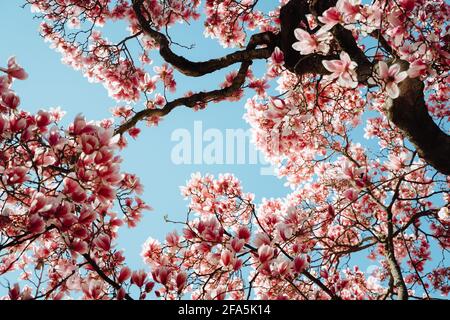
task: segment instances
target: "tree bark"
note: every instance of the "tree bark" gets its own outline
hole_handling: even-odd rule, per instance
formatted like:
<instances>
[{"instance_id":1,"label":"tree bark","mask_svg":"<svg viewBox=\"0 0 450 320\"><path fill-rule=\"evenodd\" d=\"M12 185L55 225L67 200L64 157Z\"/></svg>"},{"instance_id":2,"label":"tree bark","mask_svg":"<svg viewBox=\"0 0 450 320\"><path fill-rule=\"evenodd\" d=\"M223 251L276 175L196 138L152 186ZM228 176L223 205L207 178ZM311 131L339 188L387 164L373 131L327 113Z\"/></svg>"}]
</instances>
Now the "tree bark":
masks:
<instances>
[{"instance_id":1,"label":"tree bark","mask_svg":"<svg viewBox=\"0 0 450 320\"><path fill-rule=\"evenodd\" d=\"M389 120L398 127L403 134L415 147L420 157L433 167L438 171L446 175L450 175L450 137L438 127L429 114L425 103L424 88L423 82L417 79L406 78L399 86L400 94L398 98L394 99L388 99L385 106Z\"/></svg>"}]
</instances>

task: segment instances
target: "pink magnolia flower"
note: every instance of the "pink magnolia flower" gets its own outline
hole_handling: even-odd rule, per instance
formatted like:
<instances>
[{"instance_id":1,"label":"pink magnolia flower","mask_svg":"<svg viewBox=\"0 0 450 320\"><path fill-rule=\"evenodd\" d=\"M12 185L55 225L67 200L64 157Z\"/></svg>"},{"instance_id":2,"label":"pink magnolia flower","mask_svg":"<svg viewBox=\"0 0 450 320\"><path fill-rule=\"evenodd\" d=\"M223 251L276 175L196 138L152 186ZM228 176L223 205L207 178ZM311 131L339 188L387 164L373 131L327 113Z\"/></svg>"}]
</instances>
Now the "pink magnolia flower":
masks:
<instances>
[{"instance_id":1,"label":"pink magnolia flower","mask_svg":"<svg viewBox=\"0 0 450 320\"><path fill-rule=\"evenodd\" d=\"M350 188L350 189L345 190L344 195L344 197L351 201L356 201L354 200L358 199L358 192L355 190Z\"/></svg>"},{"instance_id":2,"label":"pink magnolia flower","mask_svg":"<svg viewBox=\"0 0 450 320\"><path fill-rule=\"evenodd\" d=\"M100 234L94 241L94 244L101 249L105 251L109 251L111 247L111 239L108 235L104 234Z\"/></svg>"},{"instance_id":3,"label":"pink magnolia flower","mask_svg":"<svg viewBox=\"0 0 450 320\"><path fill-rule=\"evenodd\" d=\"M170 273L170 271L167 267L163 266L161 267L157 267L152 273L153 278L155 281L164 285L168 282Z\"/></svg>"},{"instance_id":4,"label":"pink magnolia flower","mask_svg":"<svg viewBox=\"0 0 450 320\"><path fill-rule=\"evenodd\" d=\"M177 274L176 279L176 284L178 291L178 292L182 292L181 291L184 287L186 285L187 275L185 272L181 272Z\"/></svg>"},{"instance_id":5,"label":"pink magnolia flower","mask_svg":"<svg viewBox=\"0 0 450 320\"><path fill-rule=\"evenodd\" d=\"M271 60L273 64L275 64L280 65L284 63L284 53L277 47L276 47L273 52L271 56Z\"/></svg>"},{"instance_id":6,"label":"pink magnolia flower","mask_svg":"<svg viewBox=\"0 0 450 320\"><path fill-rule=\"evenodd\" d=\"M164 96L158 93L155 96L154 100L154 104L158 106L164 106L166 104L166 100Z\"/></svg>"},{"instance_id":7,"label":"pink magnolia flower","mask_svg":"<svg viewBox=\"0 0 450 320\"><path fill-rule=\"evenodd\" d=\"M19 132L23 130L27 127L27 120L24 118L12 118L10 122L10 127L11 131L15 132Z\"/></svg>"},{"instance_id":8,"label":"pink magnolia flower","mask_svg":"<svg viewBox=\"0 0 450 320\"><path fill-rule=\"evenodd\" d=\"M64 181L64 187L63 192L71 197L73 201L77 202L81 202L85 200L87 196L84 190L74 178L66 178Z\"/></svg>"},{"instance_id":9,"label":"pink magnolia flower","mask_svg":"<svg viewBox=\"0 0 450 320\"><path fill-rule=\"evenodd\" d=\"M15 78L20 80L24 80L29 76L26 72L22 67L18 65L15 59L15 57L11 57L8 61L8 65L6 69L4 68L0 68L0 71L7 73L10 77Z\"/></svg>"},{"instance_id":10,"label":"pink magnolia flower","mask_svg":"<svg viewBox=\"0 0 450 320\"><path fill-rule=\"evenodd\" d=\"M89 282L82 285L82 290L86 297L86 298L90 299L95 300L99 299L103 290L103 285L101 281L97 280L89 280Z\"/></svg>"},{"instance_id":11,"label":"pink magnolia flower","mask_svg":"<svg viewBox=\"0 0 450 320\"><path fill-rule=\"evenodd\" d=\"M326 30L320 29L316 34L310 34L306 31L299 28L294 30L295 37L298 41L292 44L292 48L297 51L299 51L301 55L306 55L317 52L327 53L329 49L327 42L329 38L329 34Z\"/></svg>"},{"instance_id":12,"label":"pink magnolia flower","mask_svg":"<svg viewBox=\"0 0 450 320\"><path fill-rule=\"evenodd\" d=\"M132 274L131 279L131 283L135 284L136 286L141 287L145 284L147 277L147 275L144 270L140 270L136 271L133 271Z\"/></svg>"},{"instance_id":13,"label":"pink magnolia flower","mask_svg":"<svg viewBox=\"0 0 450 320\"><path fill-rule=\"evenodd\" d=\"M257 94L257 95L262 97L265 96L266 90L270 87L268 84L266 79L255 79L249 83L248 87L254 90Z\"/></svg>"},{"instance_id":14,"label":"pink magnolia flower","mask_svg":"<svg viewBox=\"0 0 450 320\"><path fill-rule=\"evenodd\" d=\"M15 109L19 106L20 102L20 98L15 94L12 92L7 92L1 96L1 100L0 105L1 106L13 109Z\"/></svg>"},{"instance_id":15,"label":"pink magnolia flower","mask_svg":"<svg viewBox=\"0 0 450 320\"><path fill-rule=\"evenodd\" d=\"M81 143L83 152L87 155L92 154L98 147L99 143L97 138L91 135L87 134L83 134L81 137Z\"/></svg>"},{"instance_id":16,"label":"pink magnolia flower","mask_svg":"<svg viewBox=\"0 0 450 320\"><path fill-rule=\"evenodd\" d=\"M408 76L411 78L417 78L415 77L426 75L427 71L427 65L423 60L419 59L411 63L408 70L407 71Z\"/></svg>"},{"instance_id":17,"label":"pink magnolia flower","mask_svg":"<svg viewBox=\"0 0 450 320\"><path fill-rule=\"evenodd\" d=\"M145 292L149 293L150 292L153 290L155 283L155 282L150 281L146 283L145 286Z\"/></svg>"},{"instance_id":18,"label":"pink magnolia flower","mask_svg":"<svg viewBox=\"0 0 450 320\"><path fill-rule=\"evenodd\" d=\"M41 128L44 127L48 126L51 122L51 115L50 113L43 110L40 110L36 115L35 120L36 118L36 125Z\"/></svg>"},{"instance_id":19,"label":"pink magnolia flower","mask_svg":"<svg viewBox=\"0 0 450 320\"><path fill-rule=\"evenodd\" d=\"M55 147L61 143L62 142L64 142L64 140L61 136L59 130L59 128L55 126L54 126L49 130L47 140L50 146Z\"/></svg>"},{"instance_id":20,"label":"pink magnolia flower","mask_svg":"<svg viewBox=\"0 0 450 320\"><path fill-rule=\"evenodd\" d=\"M174 231L170 233L169 232L166 236L166 239L167 243L171 246L177 246L179 242L180 238L177 232L178 231Z\"/></svg>"},{"instance_id":21,"label":"pink magnolia flower","mask_svg":"<svg viewBox=\"0 0 450 320\"><path fill-rule=\"evenodd\" d=\"M332 72L332 78L338 78L338 82L341 86L346 87L354 88L358 85L357 79L357 75L355 69L357 67L357 63L351 60L349 55L345 52L343 50L340 54L340 60L328 60L322 61L323 65L328 71Z\"/></svg>"},{"instance_id":22,"label":"pink magnolia flower","mask_svg":"<svg viewBox=\"0 0 450 320\"><path fill-rule=\"evenodd\" d=\"M231 242L231 246L234 251L236 252L240 252L244 246L245 245L245 241L243 239L233 238Z\"/></svg>"},{"instance_id":23,"label":"pink magnolia flower","mask_svg":"<svg viewBox=\"0 0 450 320\"><path fill-rule=\"evenodd\" d=\"M277 266L277 272L282 276L283 276L289 271L291 264L291 262L286 260L282 260Z\"/></svg>"},{"instance_id":24,"label":"pink magnolia flower","mask_svg":"<svg viewBox=\"0 0 450 320\"><path fill-rule=\"evenodd\" d=\"M8 295L11 300L18 300L20 297L20 287L18 283L15 283L13 287L9 289Z\"/></svg>"},{"instance_id":25,"label":"pink magnolia flower","mask_svg":"<svg viewBox=\"0 0 450 320\"><path fill-rule=\"evenodd\" d=\"M233 262L233 253L229 250L226 249L222 251L221 256L221 260L223 264L225 267L229 265L229 264Z\"/></svg>"},{"instance_id":26,"label":"pink magnolia flower","mask_svg":"<svg viewBox=\"0 0 450 320\"><path fill-rule=\"evenodd\" d=\"M30 216L28 227L28 231L32 233L40 233L44 231L45 229L45 223L41 217L37 214L34 214Z\"/></svg>"},{"instance_id":27,"label":"pink magnolia flower","mask_svg":"<svg viewBox=\"0 0 450 320\"><path fill-rule=\"evenodd\" d=\"M439 219L445 222L450 222L450 212L448 208L447 207L443 207L439 210L438 215Z\"/></svg>"},{"instance_id":28,"label":"pink magnolia flower","mask_svg":"<svg viewBox=\"0 0 450 320\"><path fill-rule=\"evenodd\" d=\"M127 280L131 277L131 270L127 267L123 267L120 272L118 278L118 282L121 283L122 283Z\"/></svg>"},{"instance_id":29,"label":"pink magnolia flower","mask_svg":"<svg viewBox=\"0 0 450 320\"><path fill-rule=\"evenodd\" d=\"M27 177L28 169L24 167L15 167L7 170L4 173L3 179L4 179L6 184L12 185L16 184L20 184L24 183L27 179Z\"/></svg>"},{"instance_id":30,"label":"pink magnolia flower","mask_svg":"<svg viewBox=\"0 0 450 320\"><path fill-rule=\"evenodd\" d=\"M74 134L80 134L82 131L86 126L86 122L82 114L78 114L75 119L73 125L73 130Z\"/></svg>"},{"instance_id":31,"label":"pink magnolia flower","mask_svg":"<svg viewBox=\"0 0 450 320\"><path fill-rule=\"evenodd\" d=\"M99 200L103 202L108 201L112 201L114 198L116 194L113 188L112 188L108 185L102 184L97 190L97 196L99 199Z\"/></svg>"},{"instance_id":32,"label":"pink magnolia flower","mask_svg":"<svg viewBox=\"0 0 450 320\"><path fill-rule=\"evenodd\" d=\"M398 84L404 80L407 76L407 72L401 70L399 64L394 64L389 67L383 60L378 63L379 68L378 72L380 78L383 82L389 96L393 99L397 98L400 94Z\"/></svg>"},{"instance_id":33,"label":"pink magnolia flower","mask_svg":"<svg viewBox=\"0 0 450 320\"><path fill-rule=\"evenodd\" d=\"M283 241L285 241L292 237L293 233L293 230L291 226L287 224L283 223L279 223L276 228L279 232L280 236Z\"/></svg>"},{"instance_id":34,"label":"pink magnolia flower","mask_svg":"<svg viewBox=\"0 0 450 320\"><path fill-rule=\"evenodd\" d=\"M125 298L126 292L124 288L122 286L117 292L117 300L124 300Z\"/></svg>"},{"instance_id":35,"label":"pink magnolia flower","mask_svg":"<svg viewBox=\"0 0 450 320\"><path fill-rule=\"evenodd\" d=\"M243 261L240 259L235 259L233 265L233 269L234 271L238 271L243 265Z\"/></svg>"},{"instance_id":36,"label":"pink magnolia flower","mask_svg":"<svg viewBox=\"0 0 450 320\"><path fill-rule=\"evenodd\" d=\"M83 208L80 213L80 215L77 222L83 225L88 225L94 221L95 219L95 213L92 211L87 207L83 207Z\"/></svg>"},{"instance_id":37,"label":"pink magnolia flower","mask_svg":"<svg viewBox=\"0 0 450 320\"><path fill-rule=\"evenodd\" d=\"M342 14L345 18L346 22L351 23L355 22L358 18L360 13L360 0L339 0L336 5L337 10L342 13Z\"/></svg>"},{"instance_id":38,"label":"pink magnolia flower","mask_svg":"<svg viewBox=\"0 0 450 320\"><path fill-rule=\"evenodd\" d=\"M87 253L88 249L88 246L86 242L82 240L78 239L74 239L69 245L69 248L75 252L81 253L82 254Z\"/></svg>"},{"instance_id":39,"label":"pink magnolia flower","mask_svg":"<svg viewBox=\"0 0 450 320\"><path fill-rule=\"evenodd\" d=\"M306 258L302 255L298 255L300 256L296 256L293 261L293 268L296 273L300 273L304 271L307 267L308 266L308 262Z\"/></svg>"},{"instance_id":40,"label":"pink magnolia flower","mask_svg":"<svg viewBox=\"0 0 450 320\"><path fill-rule=\"evenodd\" d=\"M6 131L7 131L9 125L9 121L6 119L1 115L0 116L0 135L1 135Z\"/></svg>"},{"instance_id":41,"label":"pink magnolia flower","mask_svg":"<svg viewBox=\"0 0 450 320\"><path fill-rule=\"evenodd\" d=\"M51 209L53 205L52 204L45 196L42 192L37 192L33 195L32 200L30 206L30 212L33 213L45 212Z\"/></svg>"},{"instance_id":42,"label":"pink magnolia flower","mask_svg":"<svg viewBox=\"0 0 450 320\"><path fill-rule=\"evenodd\" d=\"M274 251L272 247L268 245L265 244L260 247L259 246L258 253L259 261L262 263L264 263L272 259L274 254Z\"/></svg>"},{"instance_id":43,"label":"pink magnolia flower","mask_svg":"<svg viewBox=\"0 0 450 320\"><path fill-rule=\"evenodd\" d=\"M271 241L268 235L264 233L259 233L255 236L254 243L257 247L260 247L264 245L268 245L272 242Z\"/></svg>"},{"instance_id":44,"label":"pink magnolia flower","mask_svg":"<svg viewBox=\"0 0 450 320\"><path fill-rule=\"evenodd\" d=\"M399 0L399 3L400 5L406 12L407 13L411 12L414 8L416 3L416 0Z\"/></svg>"},{"instance_id":45,"label":"pink magnolia flower","mask_svg":"<svg viewBox=\"0 0 450 320\"><path fill-rule=\"evenodd\" d=\"M338 11L336 7L332 7L328 9L317 19L325 25L321 28L324 28L324 30L329 30L337 24L343 22L342 16L340 11Z\"/></svg>"},{"instance_id":46,"label":"pink magnolia flower","mask_svg":"<svg viewBox=\"0 0 450 320\"><path fill-rule=\"evenodd\" d=\"M237 235L239 239L245 239L243 240L248 241L250 238L251 234L248 228L244 226L240 226L237 232Z\"/></svg>"}]
</instances>

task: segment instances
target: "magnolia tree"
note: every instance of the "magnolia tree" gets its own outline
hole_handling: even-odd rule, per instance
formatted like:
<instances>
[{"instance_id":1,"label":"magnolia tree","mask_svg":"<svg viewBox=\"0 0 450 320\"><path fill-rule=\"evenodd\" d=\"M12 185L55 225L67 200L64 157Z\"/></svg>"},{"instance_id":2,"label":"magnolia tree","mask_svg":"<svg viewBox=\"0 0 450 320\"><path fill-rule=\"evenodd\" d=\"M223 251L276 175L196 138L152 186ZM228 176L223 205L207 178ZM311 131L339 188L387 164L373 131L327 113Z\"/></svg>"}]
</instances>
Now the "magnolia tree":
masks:
<instances>
[{"instance_id":1,"label":"magnolia tree","mask_svg":"<svg viewBox=\"0 0 450 320\"><path fill-rule=\"evenodd\" d=\"M91 81L102 83L112 97L123 105L112 110L117 121L88 122L80 115L65 129L58 124L64 113L60 110L42 110L33 114L20 109L20 100L11 87L15 79L24 80L27 74L12 57L0 71L0 184L0 276L17 273L22 282L9 285L6 299L59 299L71 297L87 299L141 299L155 297L167 299L429 299L448 295L450 271L445 260L449 246L450 137L446 132L450 115L448 66L450 61L448 23L450 8L444 0L376 0L369 4L354 0L282 0L269 11L256 0L26 0L41 22L40 33L62 56L63 62L82 72ZM181 193L189 199L189 210L181 228L168 234L163 244L151 238L143 245L141 254L149 270L130 270L121 251L114 248L120 226L134 227L148 206L137 196L143 191L138 176L120 172L120 149L126 147L127 135L137 139L143 123L154 127L177 106L198 110L225 99L246 108L245 118L252 129L255 144L277 168L277 172L293 189L285 198L255 201L253 194L244 192L238 179L228 174L216 177L194 173ZM177 45L170 36L170 26L202 18L205 36L215 39L224 47L235 48L228 54L198 63L176 53ZM232 66L237 66L214 91L178 92L177 77L200 77ZM117 43L107 39L105 25L120 22L126 26L127 35ZM363 256L380 263L369 275L356 266ZM267 68L260 78L251 69L253 60L265 60ZM245 88L255 92L254 97L242 102ZM165 62L153 68L149 66L157 55ZM267 92L272 86L280 92L276 97ZM358 139L357 130L363 129L365 139Z\"/></svg>"}]
</instances>

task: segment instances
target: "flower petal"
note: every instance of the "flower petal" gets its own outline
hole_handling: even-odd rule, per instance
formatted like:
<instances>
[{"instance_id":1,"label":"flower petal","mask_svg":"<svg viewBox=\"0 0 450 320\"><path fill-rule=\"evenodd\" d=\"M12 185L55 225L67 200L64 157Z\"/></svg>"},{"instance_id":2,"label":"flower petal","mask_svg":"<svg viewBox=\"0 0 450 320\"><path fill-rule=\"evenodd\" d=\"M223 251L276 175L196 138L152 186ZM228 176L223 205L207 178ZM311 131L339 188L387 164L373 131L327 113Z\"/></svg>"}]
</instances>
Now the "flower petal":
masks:
<instances>
[{"instance_id":1,"label":"flower petal","mask_svg":"<svg viewBox=\"0 0 450 320\"><path fill-rule=\"evenodd\" d=\"M350 56L345 51L341 51L340 56L340 58L341 60L350 64L352 62Z\"/></svg>"},{"instance_id":2,"label":"flower petal","mask_svg":"<svg viewBox=\"0 0 450 320\"><path fill-rule=\"evenodd\" d=\"M386 85L386 90L388 94L392 99L396 99L399 95L400 92L398 87L396 83L392 82Z\"/></svg>"},{"instance_id":3,"label":"flower petal","mask_svg":"<svg viewBox=\"0 0 450 320\"><path fill-rule=\"evenodd\" d=\"M292 48L297 51L302 52L304 48L304 43L300 41L299 41L297 42L296 42L292 44Z\"/></svg>"},{"instance_id":4,"label":"flower petal","mask_svg":"<svg viewBox=\"0 0 450 320\"><path fill-rule=\"evenodd\" d=\"M383 61L381 61L378 63L379 69L379 74L382 79L387 79L388 77L388 68L387 64Z\"/></svg>"},{"instance_id":5,"label":"flower petal","mask_svg":"<svg viewBox=\"0 0 450 320\"><path fill-rule=\"evenodd\" d=\"M342 71L342 62L339 60L326 60L322 61L322 63L327 70L333 73Z\"/></svg>"},{"instance_id":6,"label":"flower petal","mask_svg":"<svg viewBox=\"0 0 450 320\"><path fill-rule=\"evenodd\" d=\"M388 71L388 75L392 77L394 77L399 73L400 69L400 65L398 64L394 64L390 66Z\"/></svg>"},{"instance_id":7,"label":"flower petal","mask_svg":"<svg viewBox=\"0 0 450 320\"><path fill-rule=\"evenodd\" d=\"M297 39L300 40L307 39L311 38L311 35L307 32L306 31L299 28L298 28L294 30L294 34Z\"/></svg>"},{"instance_id":8,"label":"flower petal","mask_svg":"<svg viewBox=\"0 0 450 320\"><path fill-rule=\"evenodd\" d=\"M400 83L402 81L407 78L408 75L407 72L404 71L399 73L395 76L395 81L396 83Z\"/></svg>"}]
</instances>

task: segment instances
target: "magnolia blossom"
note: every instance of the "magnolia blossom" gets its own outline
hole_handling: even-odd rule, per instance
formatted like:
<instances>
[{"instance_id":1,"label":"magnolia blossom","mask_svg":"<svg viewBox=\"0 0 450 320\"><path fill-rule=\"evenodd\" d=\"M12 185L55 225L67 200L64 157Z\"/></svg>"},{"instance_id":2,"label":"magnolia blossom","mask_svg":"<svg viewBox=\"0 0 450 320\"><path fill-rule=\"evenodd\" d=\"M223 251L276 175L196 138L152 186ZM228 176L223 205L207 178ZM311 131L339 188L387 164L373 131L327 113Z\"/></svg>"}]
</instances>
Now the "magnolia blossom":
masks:
<instances>
[{"instance_id":1,"label":"magnolia blossom","mask_svg":"<svg viewBox=\"0 0 450 320\"><path fill-rule=\"evenodd\" d=\"M450 211L448 207L442 207L438 212L438 216L442 221L446 222L450 222Z\"/></svg>"},{"instance_id":2,"label":"magnolia blossom","mask_svg":"<svg viewBox=\"0 0 450 320\"><path fill-rule=\"evenodd\" d=\"M408 68L407 73L410 78L414 78L425 75L427 72L427 65L424 61L419 59L414 61L409 65L409 70Z\"/></svg>"},{"instance_id":3,"label":"magnolia blossom","mask_svg":"<svg viewBox=\"0 0 450 320\"><path fill-rule=\"evenodd\" d=\"M340 54L340 60L326 60L322 61L324 66L328 71L332 72L332 78L338 78L338 82L341 86L346 87L355 88L358 84L357 79L357 75L355 70L357 66L357 63L351 60L349 55L343 50Z\"/></svg>"},{"instance_id":4,"label":"magnolia blossom","mask_svg":"<svg viewBox=\"0 0 450 320\"><path fill-rule=\"evenodd\" d=\"M384 86L389 96L393 99L397 98L400 93L398 85L402 81L407 78L408 74L404 71L400 71L401 69L400 64L394 64L388 67L385 61L380 61L378 64L378 74L380 79L384 82Z\"/></svg>"},{"instance_id":5,"label":"magnolia blossom","mask_svg":"<svg viewBox=\"0 0 450 320\"><path fill-rule=\"evenodd\" d=\"M360 0L339 0L336 5L338 12L340 12L348 23L352 23L356 21L359 17L361 8L360 7Z\"/></svg>"},{"instance_id":6,"label":"magnolia blossom","mask_svg":"<svg viewBox=\"0 0 450 320\"><path fill-rule=\"evenodd\" d=\"M358 21L360 17L361 6L360 5L360 0L339 0L336 4L336 6L328 9L323 12L322 16L317 19L325 25L321 28L328 31L337 24L352 24Z\"/></svg>"},{"instance_id":7,"label":"magnolia blossom","mask_svg":"<svg viewBox=\"0 0 450 320\"><path fill-rule=\"evenodd\" d=\"M329 49L329 46L327 42L329 39L329 34L326 30L320 29L316 34L310 34L306 31L302 29L298 28L294 30L295 37L298 41L292 44L292 48L297 51L299 51L301 55L306 55L317 52L327 53Z\"/></svg>"},{"instance_id":8,"label":"magnolia blossom","mask_svg":"<svg viewBox=\"0 0 450 320\"><path fill-rule=\"evenodd\" d=\"M323 12L322 16L318 17L318 20L324 24L323 28L324 30L328 30L335 26L337 24L343 22L342 15L340 11L335 7L332 7Z\"/></svg>"},{"instance_id":9,"label":"magnolia blossom","mask_svg":"<svg viewBox=\"0 0 450 320\"><path fill-rule=\"evenodd\" d=\"M29 76L26 72L21 66L17 64L15 57L10 57L8 61L7 68L1 68L0 66L0 71L6 72L10 77L15 78L20 80L24 80Z\"/></svg>"}]
</instances>

